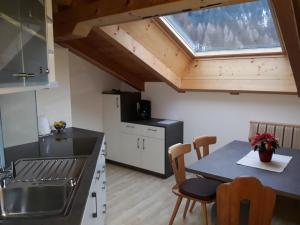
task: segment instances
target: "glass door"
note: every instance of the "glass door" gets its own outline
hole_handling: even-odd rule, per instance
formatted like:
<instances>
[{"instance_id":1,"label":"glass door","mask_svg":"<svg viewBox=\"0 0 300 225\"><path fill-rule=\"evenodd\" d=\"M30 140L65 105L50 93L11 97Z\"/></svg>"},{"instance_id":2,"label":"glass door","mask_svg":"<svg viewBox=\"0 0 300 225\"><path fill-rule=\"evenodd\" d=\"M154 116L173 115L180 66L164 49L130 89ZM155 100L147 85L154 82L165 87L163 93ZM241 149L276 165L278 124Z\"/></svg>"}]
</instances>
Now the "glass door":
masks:
<instances>
[{"instance_id":1,"label":"glass door","mask_svg":"<svg viewBox=\"0 0 300 225\"><path fill-rule=\"evenodd\" d=\"M21 37L23 49L25 80L27 86L44 85L48 83L47 54L46 26L44 0L27 0L25 1L21 1L20 10L20 15L22 23L21 28Z\"/></svg>"},{"instance_id":2,"label":"glass door","mask_svg":"<svg viewBox=\"0 0 300 225\"><path fill-rule=\"evenodd\" d=\"M1 29L0 36L0 87L18 86L23 85L23 81L16 76L24 71L23 62L22 47L20 35L21 24L20 21L20 0L0 0L0 25Z\"/></svg>"}]
</instances>

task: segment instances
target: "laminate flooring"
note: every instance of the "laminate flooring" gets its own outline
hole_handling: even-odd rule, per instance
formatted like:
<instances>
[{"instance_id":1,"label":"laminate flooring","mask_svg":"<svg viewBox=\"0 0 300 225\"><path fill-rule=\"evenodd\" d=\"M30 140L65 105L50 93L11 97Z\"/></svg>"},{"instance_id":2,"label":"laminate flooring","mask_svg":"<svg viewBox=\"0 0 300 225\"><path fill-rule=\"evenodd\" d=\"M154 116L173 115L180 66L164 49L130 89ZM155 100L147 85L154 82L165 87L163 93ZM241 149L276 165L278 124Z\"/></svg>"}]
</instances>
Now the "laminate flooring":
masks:
<instances>
[{"instance_id":1,"label":"laminate flooring","mask_svg":"<svg viewBox=\"0 0 300 225\"><path fill-rule=\"evenodd\" d=\"M163 179L159 178L119 166L108 164L107 167L107 199L108 207L106 223L108 225L168 225L170 217L176 202L176 197L171 191L172 186L175 184L175 180L174 176L167 179ZM300 224L300 201L283 198L277 198L275 214L272 225L293 225ZM188 213L186 219L183 219L183 210L185 205L185 201L183 201L174 222L174 225L200 225L204 224L201 208L199 204L195 206L193 213ZM209 210L212 206L208 206ZM190 174L187 176L194 176Z\"/></svg>"}]
</instances>

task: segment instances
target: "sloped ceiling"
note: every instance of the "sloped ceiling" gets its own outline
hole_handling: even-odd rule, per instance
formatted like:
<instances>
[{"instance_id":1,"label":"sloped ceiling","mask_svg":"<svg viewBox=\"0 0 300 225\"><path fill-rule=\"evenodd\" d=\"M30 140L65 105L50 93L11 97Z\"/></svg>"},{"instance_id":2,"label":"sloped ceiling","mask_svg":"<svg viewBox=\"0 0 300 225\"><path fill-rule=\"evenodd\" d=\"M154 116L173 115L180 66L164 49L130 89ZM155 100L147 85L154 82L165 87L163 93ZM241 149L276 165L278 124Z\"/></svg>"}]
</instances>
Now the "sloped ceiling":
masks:
<instances>
[{"instance_id":1,"label":"sloped ceiling","mask_svg":"<svg viewBox=\"0 0 300 225\"><path fill-rule=\"evenodd\" d=\"M55 4L57 13L54 21L56 40L58 44L68 48L73 52L139 90L144 90L144 82L150 82L163 81L167 83L178 91L184 91L189 90L200 91L258 92L296 94L297 90L295 83L298 79L294 71L300 71L300 68L291 66L289 61L293 61L296 54L294 49L290 54L290 46L286 44L287 54L277 55L220 58L196 59L187 54L182 47L156 19L146 19L117 25L99 26L107 23L107 19L95 21L95 15L88 17L92 22L79 22L80 26L64 17L67 22L63 23L62 16L64 12L73 13L72 4L78 12L78 5L84 9L82 4L101 3L106 2L106 0L99 1L61 0L60 5ZM171 2L186 2L185 9L194 1L164 1L144 1L147 5L147 15L151 13L151 3L156 7L161 6L165 13L171 12L170 6ZM138 19L129 16L124 19L124 15L120 16L120 7L116 16L105 14L105 18L109 17L118 22ZM286 15L287 11L277 10L276 7L280 7L280 0L272 0L281 28L284 19L280 20L280 15ZM297 26L294 26L294 33L289 31L288 37L282 36L285 42L298 32ZM142 4L133 5L132 8L139 8L141 15L143 10ZM201 1L207 4L216 4L217 1ZM72 27L65 32L60 28ZM292 0L288 0L292 5L294 13L294 4ZM289 20L297 24L294 17ZM222 1L228 4L235 1ZM162 2L169 3L167 8ZM73 14L73 21L77 18ZM178 11L178 5L174 8ZM124 10L128 13L128 7Z\"/></svg>"}]
</instances>

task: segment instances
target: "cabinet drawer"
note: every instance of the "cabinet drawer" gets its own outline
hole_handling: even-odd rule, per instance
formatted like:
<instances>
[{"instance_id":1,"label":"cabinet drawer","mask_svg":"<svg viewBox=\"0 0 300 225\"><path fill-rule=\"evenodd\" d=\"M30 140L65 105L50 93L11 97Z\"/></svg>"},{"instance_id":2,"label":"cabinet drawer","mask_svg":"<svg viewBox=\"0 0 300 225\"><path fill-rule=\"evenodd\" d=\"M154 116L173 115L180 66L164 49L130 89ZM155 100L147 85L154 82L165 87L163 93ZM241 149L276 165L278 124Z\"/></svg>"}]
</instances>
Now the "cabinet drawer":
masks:
<instances>
[{"instance_id":1,"label":"cabinet drawer","mask_svg":"<svg viewBox=\"0 0 300 225\"><path fill-rule=\"evenodd\" d=\"M160 139L164 139L165 137L165 129L160 127L148 126L143 126L143 130L142 135L146 137L148 137Z\"/></svg>"},{"instance_id":2,"label":"cabinet drawer","mask_svg":"<svg viewBox=\"0 0 300 225\"><path fill-rule=\"evenodd\" d=\"M121 132L130 134L141 135L142 130L143 130L141 125L130 123L122 123L121 126Z\"/></svg>"}]
</instances>

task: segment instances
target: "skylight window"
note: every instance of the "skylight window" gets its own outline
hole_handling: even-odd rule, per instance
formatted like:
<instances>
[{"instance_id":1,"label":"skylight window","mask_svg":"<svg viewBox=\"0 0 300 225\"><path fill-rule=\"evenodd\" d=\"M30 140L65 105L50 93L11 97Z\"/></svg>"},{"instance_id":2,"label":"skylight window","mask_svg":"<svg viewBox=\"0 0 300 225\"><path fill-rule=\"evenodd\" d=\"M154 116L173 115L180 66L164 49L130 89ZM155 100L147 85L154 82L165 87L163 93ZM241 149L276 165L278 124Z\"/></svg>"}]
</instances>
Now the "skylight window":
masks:
<instances>
[{"instance_id":1,"label":"skylight window","mask_svg":"<svg viewBox=\"0 0 300 225\"><path fill-rule=\"evenodd\" d=\"M248 53L281 52L280 42L277 32L267 0L257 1L223 7L219 7L167 16L161 18L168 28L172 30L175 34L195 56L207 55L238 54Z\"/></svg>"}]
</instances>

